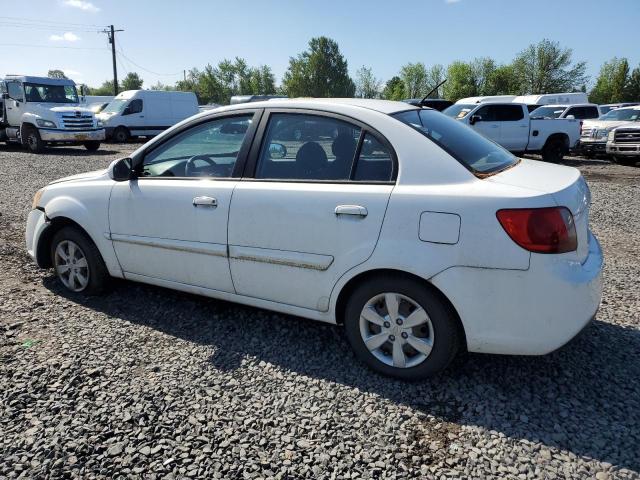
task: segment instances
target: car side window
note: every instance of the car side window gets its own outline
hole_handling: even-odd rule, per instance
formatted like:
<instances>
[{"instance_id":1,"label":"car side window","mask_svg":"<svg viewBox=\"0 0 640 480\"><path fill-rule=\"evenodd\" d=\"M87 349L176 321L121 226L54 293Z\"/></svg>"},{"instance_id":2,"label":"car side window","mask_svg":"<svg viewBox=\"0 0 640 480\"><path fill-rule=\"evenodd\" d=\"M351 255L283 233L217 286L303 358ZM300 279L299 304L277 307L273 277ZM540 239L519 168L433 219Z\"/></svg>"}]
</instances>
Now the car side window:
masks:
<instances>
[{"instance_id":1,"label":"car side window","mask_svg":"<svg viewBox=\"0 0 640 480\"><path fill-rule=\"evenodd\" d=\"M270 115L258 161L255 178L259 179L315 181L349 180L358 141L361 133L360 127L338 119L319 115L286 113L274 113Z\"/></svg>"},{"instance_id":2,"label":"car side window","mask_svg":"<svg viewBox=\"0 0 640 480\"><path fill-rule=\"evenodd\" d=\"M123 113L123 115L128 115L132 114L141 113L143 110L143 103L142 99L134 99L128 105Z\"/></svg>"},{"instance_id":3,"label":"car side window","mask_svg":"<svg viewBox=\"0 0 640 480\"><path fill-rule=\"evenodd\" d=\"M22 86L19 82L7 82L7 88L9 97L15 100L24 101L24 96Z\"/></svg>"},{"instance_id":4,"label":"car side window","mask_svg":"<svg viewBox=\"0 0 640 480\"><path fill-rule=\"evenodd\" d=\"M393 161L391 153L387 147L383 144L374 136L367 132L365 135L355 168L353 179L356 181L367 182L386 182L392 180L393 166Z\"/></svg>"},{"instance_id":5,"label":"car side window","mask_svg":"<svg viewBox=\"0 0 640 480\"><path fill-rule=\"evenodd\" d=\"M582 118L587 119L599 118L599 113L597 107L584 107L584 114Z\"/></svg>"},{"instance_id":6,"label":"car side window","mask_svg":"<svg viewBox=\"0 0 640 480\"><path fill-rule=\"evenodd\" d=\"M227 178L232 177L235 164L253 118L253 114L247 114L208 121L193 127L177 135L150 152L144 157L141 174L144 177L204 177Z\"/></svg>"},{"instance_id":7,"label":"car side window","mask_svg":"<svg viewBox=\"0 0 640 480\"><path fill-rule=\"evenodd\" d=\"M523 108L519 105L498 105L494 106L496 113L496 121L518 121L524 118Z\"/></svg>"},{"instance_id":8,"label":"car side window","mask_svg":"<svg viewBox=\"0 0 640 480\"><path fill-rule=\"evenodd\" d=\"M476 116L476 115L481 117L481 121L496 121L497 119L495 114L495 110L494 106L487 105L482 107L476 111L473 115Z\"/></svg>"}]
</instances>

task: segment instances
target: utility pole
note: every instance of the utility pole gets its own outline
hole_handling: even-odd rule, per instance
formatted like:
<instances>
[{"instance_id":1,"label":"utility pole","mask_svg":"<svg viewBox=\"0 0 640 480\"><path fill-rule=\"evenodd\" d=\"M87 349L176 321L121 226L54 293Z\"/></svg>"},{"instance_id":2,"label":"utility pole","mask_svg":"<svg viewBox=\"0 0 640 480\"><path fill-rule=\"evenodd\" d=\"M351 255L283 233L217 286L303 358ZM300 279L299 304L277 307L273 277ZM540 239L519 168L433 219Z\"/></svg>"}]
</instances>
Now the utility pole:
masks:
<instances>
[{"instance_id":1,"label":"utility pole","mask_svg":"<svg viewBox=\"0 0 640 480\"><path fill-rule=\"evenodd\" d=\"M111 28L103 30L103 33L107 33L112 52L113 76L114 96L118 94L118 84L117 73L116 56L115 33L125 31L121 29L118 30L114 29L114 25L110 25Z\"/></svg>"}]
</instances>

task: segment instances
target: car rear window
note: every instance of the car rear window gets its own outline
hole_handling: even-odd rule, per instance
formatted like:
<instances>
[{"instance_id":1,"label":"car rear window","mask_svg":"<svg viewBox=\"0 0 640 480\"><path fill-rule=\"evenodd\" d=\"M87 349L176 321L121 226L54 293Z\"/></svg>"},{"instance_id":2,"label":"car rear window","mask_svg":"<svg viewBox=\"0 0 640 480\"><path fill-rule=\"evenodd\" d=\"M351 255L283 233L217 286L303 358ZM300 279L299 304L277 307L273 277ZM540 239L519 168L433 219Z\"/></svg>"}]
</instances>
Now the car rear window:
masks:
<instances>
[{"instance_id":1,"label":"car rear window","mask_svg":"<svg viewBox=\"0 0 640 480\"><path fill-rule=\"evenodd\" d=\"M502 147L486 138L460 122L434 110L424 109L420 110L416 109L393 114L392 116L402 122L416 129L447 152L472 172L482 176L497 173L518 163L519 159Z\"/></svg>"}]
</instances>

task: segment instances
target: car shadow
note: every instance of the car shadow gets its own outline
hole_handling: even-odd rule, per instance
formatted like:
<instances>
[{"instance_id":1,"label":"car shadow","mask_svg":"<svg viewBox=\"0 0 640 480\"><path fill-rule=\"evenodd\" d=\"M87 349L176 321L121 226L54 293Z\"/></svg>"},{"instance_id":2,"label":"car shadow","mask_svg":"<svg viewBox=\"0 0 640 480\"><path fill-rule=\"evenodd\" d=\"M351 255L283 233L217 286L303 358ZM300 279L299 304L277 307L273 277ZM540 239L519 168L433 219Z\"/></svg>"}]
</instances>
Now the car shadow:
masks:
<instances>
[{"instance_id":1,"label":"car shadow","mask_svg":"<svg viewBox=\"0 0 640 480\"><path fill-rule=\"evenodd\" d=\"M118 150L106 149L102 145L98 151L88 151L83 146L68 147L47 147L42 152L32 155L43 156L72 156L76 157L81 156L91 156L112 155L120 152ZM0 150L7 152L17 152L28 153L26 149L20 145L14 144L6 144L1 146L0 145Z\"/></svg>"},{"instance_id":2,"label":"car shadow","mask_svg":"<svg viewBox=\"0 0 640 480\"><path fill-rule=\"evenodd\" d=\"M625 425L638 426L640 411L640 382L625 383L624 379L640 377L640 331L596 320L580 335L560 350L542 357L526 357L472 354L463 355L444 373L427 381L408 383L386 378L366 370L356 359L338 327L244 306L131 282L119 282L112 292L102 297L86 297L66 291L52 275L44 280L44 286L54 293L86 307L126 322L135 323L196 344L214 347L210 359L211 367L225 372L242 370L244 361L265 362L296 373L357 388L461 426L479 426L514 439L536 442L632 470L640 470L640 456L629 452L640 452L640 432ZM624 377L617 375L622 368L626 370Z\"/></svg>"}]
</instances>

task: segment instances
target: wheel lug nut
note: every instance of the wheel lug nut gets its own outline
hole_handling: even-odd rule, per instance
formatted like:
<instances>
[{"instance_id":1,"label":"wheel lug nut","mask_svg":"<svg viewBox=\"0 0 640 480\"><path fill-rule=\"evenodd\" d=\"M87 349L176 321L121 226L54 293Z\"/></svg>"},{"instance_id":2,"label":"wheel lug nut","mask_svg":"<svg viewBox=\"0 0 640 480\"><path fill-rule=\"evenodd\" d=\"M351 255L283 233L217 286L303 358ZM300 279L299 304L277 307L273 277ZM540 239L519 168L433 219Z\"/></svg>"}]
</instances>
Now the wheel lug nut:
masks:
<instances>
[{"instance_id":1,"label":"wheel lug nut","mask_svg":"<svg viewBox=\"0 0 640 480\"><path fill-rule=\"evenodd\" d=\"M384 323L384 327L386 328L390 328L390 323L386 321Z\"/></svg>"},{"instance_id":2,"label":"wheel lug nut","mask_svg":"<svg viewBox=\"0 0 640 480\"><path fill-rule=\"evenodd\" d=\"M403 324L403 320L399 318L399 319L396 320L396 322L398 325L402 325Z\"/></svg>"},{"instance_id":3,"label":"wheel lug nut","mask_svg":"<svg viewBox=\"0 0 640 480\"><path fill-rule=\"evenodd\" d=\"M401 335L403 339L407 339L408 337L408 336L407 332L402 332Z\"/></svg>"},{"instance_id":4,"label":"wheel lug nut","mask_svg":"<svg viewBox=\"0 0 640 480\"><path fill-rule=\"evenodd\" d=\"M389 338L389 340L393 342L395 340L395 336L394 335L390 335Z\"/></svg>"}]
</instances>

